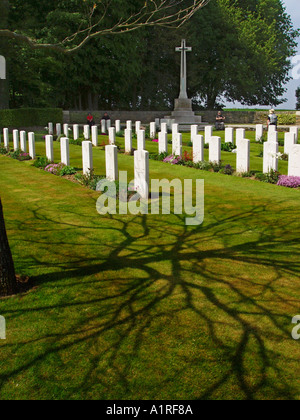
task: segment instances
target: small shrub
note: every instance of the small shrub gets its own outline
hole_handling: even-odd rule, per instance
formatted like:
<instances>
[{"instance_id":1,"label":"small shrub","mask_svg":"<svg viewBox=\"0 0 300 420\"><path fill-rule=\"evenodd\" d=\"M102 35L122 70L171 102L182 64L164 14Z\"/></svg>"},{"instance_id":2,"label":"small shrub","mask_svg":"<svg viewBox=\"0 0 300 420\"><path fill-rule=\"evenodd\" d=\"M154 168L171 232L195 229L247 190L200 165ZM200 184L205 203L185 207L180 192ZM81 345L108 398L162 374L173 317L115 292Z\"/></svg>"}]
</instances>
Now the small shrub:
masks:
<instances>
[{"instance_id":1,"label":"small shrub","mask_svg":"<svg viewBox=\"0 0 300 420\"><path fill-rule=\"evenodd\" d=\"M210 162L211 168L215 173L220 172L221 168L222 170L221 162L219 163L214 162Z\"/></svg>"},{"instance_id":2,"label":"small shrub","mask_svg":"<svg viewBox=\"0 0 300 420\"><path fill-rule=\"evenodd\" d=\"M288 154L284 153L281 155L281 160L286 161L288 161L289 158Z\"/></svg>"},{"instance_id":3,"label":"small shrub","mask_svg":"<svg viewBox=\"0 0 300 420\"><path fill-rule=\"evenodd\" d=\"M230 164L226 165L222 170L221 168L220 173L227 175L232 175L234 172L234 170Z\"/></svg>"},{"instance_id":4,"label":"small shrub","mask_svg":"<svg viewBox=\"0 0 300 420\"><path fill-rule=\"evenodd\" d=\"M8 150L4 147L0 145L0 154L4 155L8 154Z\"/></svg>"},{"instance_id":5,"label":"small shrub","mask_svg":"<svg viewBox=\"0 0 300 420\"><path fill-rule=\"evenodd\" d=\"M252 178L255 174L255 172L250 171L248 172L244 172L240 174L243 178Z\"/></svg>"},{"instance_id":6,"label":"small shrub","mask_svg":"<svg viewBox=\"0 0 300 420\"><path fill-rule=\"evenodd\" d=\"M33 166L34 166L38 168L45 169L45 167L51 163L47 158L48 157L39 157L34 161Z\"/></svg>"},{"instance_id":7,"label":"small shrub","mask_svg":"<svg viewBox=\"0 0 300 420\"><path fill-rule=\"evenodd\" d=\"M122 137L122 139L125 135L124 130L122 130L116 133L116 137Z\"/></svg>"},{"instance_id":8,"label":"small shrub","mask_svg":"<svg viewBox=\"0 0 300 420\"><path fill-rule=\"evenodd\" d=\"M190 140L187 144L188 147L193 147L193 142L191 141Z\"/></svg>"},{"instance_id":9,"label":"small shrub","mask_svg":"<svg viewBox=\"0 0 300 420\"><path fill-rule=\"evenodd\" d=\"M60 176L62 170L67 166L62 163L58 163L60 164L51 164L47 165L44 169L45 171L50 173L54 175Z\"/></svg>"},{"instance_id":10,"label":"small shrub","mask_svg":"<svg viewBox=\"0 0 300 420\"><path fill-rule=\"evenodd\" d=\"M60 172L60 176L71 175L75 174L77 172L75 168L70 166L66 166L62 168Z\"/></svg>"},{"instance_id":11,"label":"small shrub","mask_svg":"<svg viewBox=\"0 0 300 420\"><path fill-rule=\"evenodd\" d=\"M105 176L101 176L97 175L94 174L94 170L93 170L88 174L84 175L80 174L76 174L75 177L75 178L80 184L85 186L95 191L98 183L101 179L105 179Z\"/></svg>"},{"instance_id":12,"label":"small shrub","mask_svg":"<svg viewBox=\"0 0 300 420\"><path fill-rule=\"evenodd\" d=\"M221 149L222 151L231 152L237 148L236 145L235 145L232 143L222 143L221 145Z\"/></svg>"},{"instance_id":13,"label":"small shrub","mask_svg":"<svg viewBox=\"0 0 300 420\"><path fill-rule=\"evenodd\" d=\"M31 158L29 154L24 152L20 150L16 150L16 151L9 152L8 155L12 158L20 161L24 161L31 160Z\"/></svg>"},{"instance_id":14,"label":"small shrub","mask_svg":"<svg viewBox=\"0 0 300 420\"><path fill-rule=\"evenodd\" d=\"M279 114L278 117L278 124L281 125L291 125L296 124L296 115L294 114Z\"/></svg>"},{"instance_id":15,"label":"small shrub","mask_svg":"<svg viewBox=\"0 0 300 420\"><path fill-rule=\"evenodd\" d=\"M204 161L203 162L199 162L194 165L196 169L198 169L202 170L207 171L211 169L211 165L210 162Z\"/></svg>"},{"instance_id":16,"label":"small shrub","mask_svg":"<svg viewBox=\"0 0 300 420\"><path fill-rule=\"evenodd\" d=\"M258 173L255 175L256 179L260 180L260 181L273 184L277 184L279 179L280 173L272 169L269 174Z\"/></svg>"}]
</instances>

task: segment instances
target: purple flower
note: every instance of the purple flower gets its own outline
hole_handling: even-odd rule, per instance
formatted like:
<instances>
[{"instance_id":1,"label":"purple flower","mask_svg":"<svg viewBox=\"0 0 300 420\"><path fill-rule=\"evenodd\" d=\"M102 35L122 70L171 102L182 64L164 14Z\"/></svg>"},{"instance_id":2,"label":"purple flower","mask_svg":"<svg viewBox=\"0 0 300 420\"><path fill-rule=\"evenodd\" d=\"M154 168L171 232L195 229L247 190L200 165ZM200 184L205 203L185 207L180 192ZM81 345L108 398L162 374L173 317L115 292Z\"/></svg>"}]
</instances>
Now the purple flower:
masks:
<instances>
[{"instance_id":1,"label":"purple flower","mask_svg":"<svg viewBox=\"0 0 300 420\"><path fill-rule=\"evenodd\" d=\"M299 188L300 186L300 177L295 176L291 176L281 175L279 178L277 185L291 188Z\"/></svg>"}]
</instances>

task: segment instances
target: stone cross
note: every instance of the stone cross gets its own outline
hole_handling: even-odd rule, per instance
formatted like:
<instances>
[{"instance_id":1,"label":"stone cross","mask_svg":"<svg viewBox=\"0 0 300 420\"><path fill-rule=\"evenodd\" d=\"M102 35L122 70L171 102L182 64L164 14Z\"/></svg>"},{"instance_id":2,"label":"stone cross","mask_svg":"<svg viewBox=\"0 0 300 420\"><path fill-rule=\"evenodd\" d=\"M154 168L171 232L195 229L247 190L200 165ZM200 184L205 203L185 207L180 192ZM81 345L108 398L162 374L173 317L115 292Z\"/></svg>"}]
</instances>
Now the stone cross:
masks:
<instances>
[{"instance_id":1,"label":"stone cross","mask_svg":"<svg viewBox=\"0 0 300 420\"><path fill-rule=\"evenodd\" d=\"M181 45L181 47L176 47L176 52L181 52L181 64L180 85L180 93L179 98L187 99L188 98L187 93L187 73L186 56L186 52L191 52L192 48L186 46L186 41L187 40L183 39Z\"/></svg>"}]
</instances>

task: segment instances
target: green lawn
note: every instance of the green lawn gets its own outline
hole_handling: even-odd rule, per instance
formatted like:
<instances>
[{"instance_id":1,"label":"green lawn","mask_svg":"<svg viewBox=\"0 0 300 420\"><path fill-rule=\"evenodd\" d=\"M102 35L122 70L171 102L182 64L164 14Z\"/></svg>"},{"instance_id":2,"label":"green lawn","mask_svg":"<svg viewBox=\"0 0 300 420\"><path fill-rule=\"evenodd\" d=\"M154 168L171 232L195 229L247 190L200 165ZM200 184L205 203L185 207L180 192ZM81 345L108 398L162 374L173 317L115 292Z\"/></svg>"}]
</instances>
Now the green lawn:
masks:
<instances>
[{"instance_id":1,"label":"green lawn","mask_svg":"<svg viewBox=\"0 0 300 420\"><path fill-rule=\"evenodd\" d=\"M94 208L99 194L63 179L34 168L30 162L19 162L0 155L0 188L8 234L17 272L31 276L34 287L28 294L0 300L0 314L7 319L7 341L0 341L0 399L244 399L300 399L299 367L300 343L291 339L292 317L300 313L299 190L293 190L238 177L233 177L150 161L151 178L205 179L205 221L200 227L185 227L183 215L99 216ZM133 177L133 157L119 154L119 169L129 171L128 178ZM94 148L94 166L97 174L104 174L104 151ZM262 159L255 156L263 146L251 143L252 170L262 170ZM81 169L81 147L70 145L71 165ZM235 163L235 155L228 153L221 155L224 163ZM37 154L45 155L43 140L37 139ZM148 142L147 147L151 152L157 150L157 144ZM59 145L55 143L55 160L59 161ZM280 162L282 174L287 170L286 162Z\"/></svg>"}]
</instances>

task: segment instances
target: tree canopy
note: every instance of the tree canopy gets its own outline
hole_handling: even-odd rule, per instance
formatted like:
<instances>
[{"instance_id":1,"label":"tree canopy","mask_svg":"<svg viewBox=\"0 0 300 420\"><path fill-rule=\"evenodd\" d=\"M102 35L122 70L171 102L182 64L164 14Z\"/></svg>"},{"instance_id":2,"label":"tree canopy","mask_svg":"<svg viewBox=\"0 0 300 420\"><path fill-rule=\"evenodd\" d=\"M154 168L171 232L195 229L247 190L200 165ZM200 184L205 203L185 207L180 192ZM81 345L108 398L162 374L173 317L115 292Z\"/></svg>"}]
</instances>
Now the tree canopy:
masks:
<instances>
[{"instance_id":1,"label":"tree canopy","mask_svg":"<svg viewBox=\"0 0 300 420\"><path fill-rule=\"evenodd\" d=\"M289 80L290 58L295 52L297 31L293 29L290 17L286 13L281 0L212 0L208 2L181 1L157 2L171 7L152 16L153 21L144 24L140 13L146 13L148 9L143 9L142 4L150 6L150 2L135 0L115 0L111 2L102 1L60 0L36 2L32 0L10 0L10 8L6 27L9 32L28 37L31 42L19 42L18 38L0 36L0 50L5 40L10 82L10 107L35 106L58 106L68 109L128 109L165 110L172 108L174 98L178 97L180 55L175 53L175 47L179 45L181 38L186 38L189 45L193 47L193 53L188 55L188 89L195 106L204 105L208 108L216 108L223 98L249 105L278 105L284 92L284 85ZM86 32L79 33L79 28L85 28L89 22L99 22L92 32L98 31L97 35L86 38ZM124 26L130 17L136 16L134 30ZM166 11L170 18L168 22L159 21ZM182 15L178 14L179 2L185 11ZM195 4L207 6L198 10Z\"/></svg>"}]
</instances>

